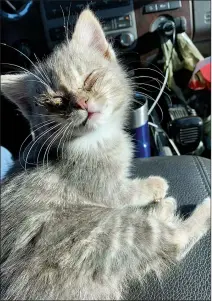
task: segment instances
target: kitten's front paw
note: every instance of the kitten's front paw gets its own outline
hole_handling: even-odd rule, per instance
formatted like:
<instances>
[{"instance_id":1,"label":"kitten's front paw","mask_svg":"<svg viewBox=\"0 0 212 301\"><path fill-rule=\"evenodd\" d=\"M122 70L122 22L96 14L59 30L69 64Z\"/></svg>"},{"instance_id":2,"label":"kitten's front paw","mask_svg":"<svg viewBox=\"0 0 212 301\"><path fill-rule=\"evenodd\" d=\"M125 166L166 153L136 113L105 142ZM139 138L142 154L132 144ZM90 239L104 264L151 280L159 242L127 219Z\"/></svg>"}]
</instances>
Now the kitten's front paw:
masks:
<instances>
[{"instance_id":1,"label":"kitten's front paw","mask_svg":"<svg viewBox=\"0 0 212 301\"><path fill-rule=\"evenodd\" d=\"M167 193L169 187L167 182L164 178L157 176L150 176L147 180L149 188L153 195L153 199L155 202L159 202L160 200L164 199Z\"/></svg>"}]
</instances>

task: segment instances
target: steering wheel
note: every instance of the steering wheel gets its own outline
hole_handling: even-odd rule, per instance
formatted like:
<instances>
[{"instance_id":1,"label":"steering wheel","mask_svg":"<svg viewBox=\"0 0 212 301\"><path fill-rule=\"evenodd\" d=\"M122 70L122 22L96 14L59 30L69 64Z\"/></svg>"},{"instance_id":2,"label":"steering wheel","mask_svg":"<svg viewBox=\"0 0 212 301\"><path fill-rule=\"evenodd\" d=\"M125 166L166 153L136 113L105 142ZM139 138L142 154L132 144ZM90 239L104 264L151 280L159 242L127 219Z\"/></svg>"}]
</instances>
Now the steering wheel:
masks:
<instances>
[{"instance_id":1,"label":"steering wheel","mask_svg":"<svg viewBox=\"0 0 212 301\"><path fill-rule=\"evenodd\" d=\"M4 18L12 21L16 21L20 19L26 15L29 11L32 6L34 0L16 1L6 0L2 0L1 8L0 12L0 16ZM6 11L6 9L7 7L9 12ZM4 7L2 9L2 7L4 3ZM21 6L20 4L21 2Z\"/></svg>"}]
</instances>

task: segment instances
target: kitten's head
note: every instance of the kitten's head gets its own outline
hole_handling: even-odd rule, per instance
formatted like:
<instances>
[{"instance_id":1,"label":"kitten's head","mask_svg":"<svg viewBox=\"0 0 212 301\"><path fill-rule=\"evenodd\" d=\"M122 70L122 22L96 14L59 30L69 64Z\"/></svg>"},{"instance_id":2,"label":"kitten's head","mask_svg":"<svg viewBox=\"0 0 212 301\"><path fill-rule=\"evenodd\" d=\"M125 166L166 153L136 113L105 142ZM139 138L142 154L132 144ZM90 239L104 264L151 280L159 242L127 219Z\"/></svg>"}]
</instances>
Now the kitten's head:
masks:
<instances>
[{"instance_id":1,"label":"kitten's head","mask_svg":"<svg viewBox=\"0 0 212 301\"><path fill-rule=\"evenodd\" d=\"M68 125L72 135L84 135L88 132L95 131L101 127L118 126L122 126L124 118L126 115L129 102L132 96L132 92L129 79L116 58L115 52L107 41L100 24L93 14L90 10L84 10L79 17L71 40L68 40L55 49L51 56L41 63L35 64L30 71L22 74L8 75L1 76L1 87L3 94L17 105L23 114L30 121L31 127L37 125L44 121L50 121L49 125L56 124L54 131L58 131L58 137L61 136Z\"/></svg>"}]
</instances>

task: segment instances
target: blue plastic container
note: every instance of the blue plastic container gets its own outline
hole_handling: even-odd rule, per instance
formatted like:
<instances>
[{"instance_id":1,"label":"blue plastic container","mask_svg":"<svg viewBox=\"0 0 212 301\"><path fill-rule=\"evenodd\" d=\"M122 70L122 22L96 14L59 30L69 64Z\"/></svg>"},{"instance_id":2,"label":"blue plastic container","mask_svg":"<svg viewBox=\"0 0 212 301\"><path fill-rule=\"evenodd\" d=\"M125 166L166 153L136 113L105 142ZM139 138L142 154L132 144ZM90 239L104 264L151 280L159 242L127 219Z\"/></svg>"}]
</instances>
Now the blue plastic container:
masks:
<instances>
[{"instance_id":1,"label":"blue plastic container","mask_svg":"<svg viewBox=\"0 0 212 301\"><path fill-rule=\"evenodd\" d=\"M133 136L134 144L135 142L135 157L138 158L142 158L149 157L151 156L150 147L150 138L148 122L148 103L146 97L141 93L135 93L135 99L134 106L132 114L132 123L131 127Z\"/></svg>"}]
</instances>

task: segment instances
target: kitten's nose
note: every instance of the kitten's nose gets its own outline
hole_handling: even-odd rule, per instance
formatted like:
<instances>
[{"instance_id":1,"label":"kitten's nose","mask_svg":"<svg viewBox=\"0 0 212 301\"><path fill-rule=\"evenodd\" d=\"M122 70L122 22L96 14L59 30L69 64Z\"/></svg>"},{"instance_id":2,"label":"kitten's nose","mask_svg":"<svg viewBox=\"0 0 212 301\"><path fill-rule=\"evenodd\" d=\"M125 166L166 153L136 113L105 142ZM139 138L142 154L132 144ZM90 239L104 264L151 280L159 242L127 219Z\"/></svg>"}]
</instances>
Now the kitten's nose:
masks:
<instances>
[{"instance_id":1,"label":"kitten's nose","mask_svg":"<svg viewBox=\"0 0 212 301\"><path fill-rule=\"evenodd\" d=\"M78 99L77 100L77 106L82 109L87 110L88 107L87 102L89 100L83 97L82 97Z\"/></svg>"}]
</instances>

